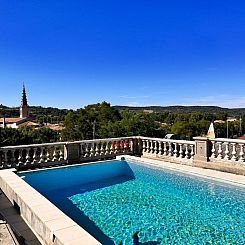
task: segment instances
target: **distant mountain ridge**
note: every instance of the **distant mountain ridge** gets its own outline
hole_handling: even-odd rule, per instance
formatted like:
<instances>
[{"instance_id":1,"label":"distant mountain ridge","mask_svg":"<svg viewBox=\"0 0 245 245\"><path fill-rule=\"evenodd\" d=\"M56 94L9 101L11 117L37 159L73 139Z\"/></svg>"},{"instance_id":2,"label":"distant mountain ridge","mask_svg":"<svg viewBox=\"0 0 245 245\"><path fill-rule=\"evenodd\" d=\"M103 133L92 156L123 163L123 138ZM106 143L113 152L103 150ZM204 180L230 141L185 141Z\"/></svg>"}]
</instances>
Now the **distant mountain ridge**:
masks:
<instances>
[{"instance_id":1,"label":"distant mountain ridge","mask_svg":"<svg viewBox=\"0 0 245 245\"><path fill-rule=\"evenodd\" d=\"M131 106L115 106L113 107L119 110L139 111L137 110L150 110L156 112L185 113L192 113L196 112L205 113L214 113L212 114L221 113L226 113L230 116L239 116L245 114L245 108L224 108L216 106L180 106L176 105L178 106L147 106L143 107Z\"/></svg>"},{"instance_id":2,"label":"distant mountain ridge","mask_svg":"<svg viewBox=\"0 0 245 245\"><path fill-rule=\"evenodd\" d=\"M173 106L146 106L142 107L136 106L121 106L117 105L113 107L119 110L127 110L132 111L147 110L149 111L167 113L165 112L174 113L192 113L196 112L205 113L210 113L214 114L221 113L227 113L229 117L230 116L233 116L238 117L241 115L245 114L245 108L224 108L216 106L177 106L179 105ZM73 110L67 109L62 109L50 107L34 106L30 106L30 111L32 116L50 115L57 116L65 116L68 112ZM4 116L3 115L4 113L5 117L18 117L19 115L19 107L9 107L2 105L0 105L0 117Z\"/></svg>"}]
</instances>

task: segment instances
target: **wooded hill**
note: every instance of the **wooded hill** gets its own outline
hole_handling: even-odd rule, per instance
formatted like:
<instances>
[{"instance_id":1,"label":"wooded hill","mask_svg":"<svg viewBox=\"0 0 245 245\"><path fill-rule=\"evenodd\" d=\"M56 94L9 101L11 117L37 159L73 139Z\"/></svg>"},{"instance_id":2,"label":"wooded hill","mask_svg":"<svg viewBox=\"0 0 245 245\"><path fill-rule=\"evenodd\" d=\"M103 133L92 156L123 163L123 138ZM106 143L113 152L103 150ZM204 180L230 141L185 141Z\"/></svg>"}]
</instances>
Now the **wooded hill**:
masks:
<instances>
[{"instance_id":1,"label":"wooded hill","mask_svg":"<svg viewBox=\"0 0 245 245\"><path fill-rule=\"evenodd\" d=\"M245 108L224 108L216 106L151 106L141 107L123 106L115 106L113 107L119 110L126 110L133 111L144 110L156 112L161 112L166 113L164 112L181 113L193 113L197 112L202 113L212 113L210 114L224 113L228 114L230 116L235 116L237 117L241 115L245 114Z\"/></svg>"},{"instance_id":2,"label":"wooded hill","mask_svg":"<svg viewBox=\"0 0 245 245\"><path fill-rule=\"evenodd\" d=\"M39 106L30 106L30 117L33 118L34 121L42 122L46 121L50 122L54 122L56 123L64 121L65 117L68 113L68 112L72 110L47 107L47 108ZM13 117L19 117L19 107L9 107L2 105L0 105L0 117L1 117L5 116L6 118ZM51 117L52 119L54 121L51 121Z\"/></svg>"},{"instance_id":3,"label":"wooded hill","mask_svg":"<svg viewBox=\"0 0 245 245\"><path fill-rule=\"evenodd\" d=\"M197 112L202 113L209 113L213 114L222 113L228 114L230 116L238 117L241 115L245 114L245 108L224 108L216 106L148 106L144 107L122 106L111 106L120 111L125 110L131 112L135 112L141 110L145 110L149 112L154 111L152 112L173 113L193 113ZM73 110L66 109L62 109L50 107L45 108L40 106L30 106L30 116L35 118L51 116L52 117L57 117L62 120L68 113L68 112ZM19 117L19 107L7 107L0 104L0 117L4 116L7 117Z\"/></svg>"}]
</instances>

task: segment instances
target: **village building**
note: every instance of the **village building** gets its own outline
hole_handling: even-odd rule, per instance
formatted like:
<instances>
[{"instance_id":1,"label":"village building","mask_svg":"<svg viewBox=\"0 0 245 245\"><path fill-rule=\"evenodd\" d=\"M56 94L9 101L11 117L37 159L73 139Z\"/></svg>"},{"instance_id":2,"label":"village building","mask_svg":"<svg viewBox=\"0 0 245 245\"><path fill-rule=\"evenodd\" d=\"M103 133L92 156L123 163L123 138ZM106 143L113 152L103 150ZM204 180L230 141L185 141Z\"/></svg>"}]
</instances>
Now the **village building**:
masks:
<instances>
[{"instance_id":1,"label":"village building","mask_svg":"<svg viewBox=\"0 0 245 245\"><path fill-rule=\"evenodd\" d=\"M5 127L12 128L17 128L29 126L34 128L39 127L39 124L32 122L31 123L31 119L29 115L29 105L28 107L26 92L24 84L23 86L22 93L21 104L19 109L20 113L20 116L17 118L4 118L6 117L0 118L0 127L5 128Z\"/></svg>"}]
</instances>

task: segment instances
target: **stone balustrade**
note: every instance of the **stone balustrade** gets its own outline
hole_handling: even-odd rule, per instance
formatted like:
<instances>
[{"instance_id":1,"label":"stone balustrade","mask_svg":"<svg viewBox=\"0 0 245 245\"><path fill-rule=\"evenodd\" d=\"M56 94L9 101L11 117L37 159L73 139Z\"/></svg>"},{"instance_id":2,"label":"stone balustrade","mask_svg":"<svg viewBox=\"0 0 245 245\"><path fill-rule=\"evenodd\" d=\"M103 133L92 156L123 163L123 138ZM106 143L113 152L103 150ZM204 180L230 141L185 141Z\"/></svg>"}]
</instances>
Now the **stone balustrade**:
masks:
<instances>
[{"instance_id":1,"label":"stone balustrade","mask_svg":"<svg viewBox=\"0 0 245 245\"><path fill-rule=\"evenodd\" d=\"M35 166L35 167L40 166L50 165L60 163L60 164L65 162L64 155L65 143L64 142L60 143L56 143L38 144L29 145L9 146L0 148L0 169L9 168L21 168Z\"/></svg>"},{"instance_id":2,"label":"stone balustrade","mask_svg":"<svg viewBox=\"0 0 245 245\"><path fill-rule=\"evenodd\" d=\"M20 169L24 168L41 167L56 165L67 163L77 163L87 161L112 158L118 155L129 154L134 153L135 149L135 143L138 137L126 137L124 138L98 139L94 140L88 140L69 142L64 142L41 144L24 145L16 146L8 146L0 148L0 169L13 168Z\"/></svg>"},{"instance_id":3,"label":"stone balustrade","mask_svg":"<svg viewBox=\"0 0 245 245\"><path fill-rule=\"evenodd\" d=\"M140 138L142 142L142 153L143 157L154 158L158 158L167 160L173 162L181 163L192 162L195 152L195 141L176 140L172 139L152 138L144 137L140 137Z\"/></svg>"},{"instance_id":4,"label":"stone balustrade","mask_svg":"<svg viewBox=\"0 0 245 245\"><path fill-rule=\"evenodd\" d=\"M215 160L218 161L222 160L227 161L233 161L233 162L237 161L242 163L245 159L244 154L245 154L244 150L245 144L245 140L233 139L216 138L214 139L210 139L212 147L211 146L210 159L211 161Z\"/></svg>"},{"instance_id":5,"label":"stone balustrade","mask_svg":"<svg viewBox=\"0 0 245 245\"><path fill-rule=\"evenodd\" d=\"M219 138L211 139L204 137L194 137L193 141L143 137L139 136L134 136L130 137L101 139L54 143L0 147L0 169L11 168L21 169L28 168L43 167L53 165L78 163L82 162L112 159L119 155L125 155L129 154L137 156L141 156L147 158L152 158L177 163L220 170L230 172L240 173L245 175L245 140L227 139L223 139Z\"/></svg>"}]
</instances>

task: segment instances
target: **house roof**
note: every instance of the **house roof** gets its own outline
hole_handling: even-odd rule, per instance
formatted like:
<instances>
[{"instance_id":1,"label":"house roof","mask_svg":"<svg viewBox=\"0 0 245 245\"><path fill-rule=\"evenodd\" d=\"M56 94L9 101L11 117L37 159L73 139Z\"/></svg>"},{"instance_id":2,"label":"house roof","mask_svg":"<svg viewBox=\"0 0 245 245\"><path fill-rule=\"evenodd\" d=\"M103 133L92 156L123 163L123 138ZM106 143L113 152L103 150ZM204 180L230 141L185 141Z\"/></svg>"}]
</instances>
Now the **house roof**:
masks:
<instances>
[{"instance_id":1,"label":"house roof","mask_svg":"<svg viewBox=\"0 0 245 245\"><path fill-rule=\"evenodd\" d=\"M43 128L49 128L53 130L59 131L65 128L62 124L46 124L48 125L44 125Z\"/></svg>"},{"instance_id":2,"label":"house roof","mask_svg":"<svg viewBox=\"0 0 245 245\"><path fill-rule=\"evenodd\" d=\"M36 127L40 126L40 124L30 121L26 121L22 123L18 126L21 127Z\"/></svg>"},{"instance_id":3,"label":"house roof","mask_svg":"<svg viewBox=\"0 0 245 245\"><path fill-rule=\"evenodd\" d=\"M5 123L8 124L19 123L23 122L28 118L5 118ZM0 123L3 123L4 118L0 118Z\"/></svg>"}]
</instances>

